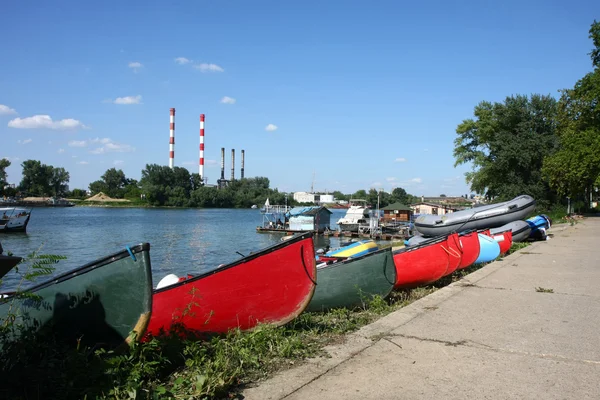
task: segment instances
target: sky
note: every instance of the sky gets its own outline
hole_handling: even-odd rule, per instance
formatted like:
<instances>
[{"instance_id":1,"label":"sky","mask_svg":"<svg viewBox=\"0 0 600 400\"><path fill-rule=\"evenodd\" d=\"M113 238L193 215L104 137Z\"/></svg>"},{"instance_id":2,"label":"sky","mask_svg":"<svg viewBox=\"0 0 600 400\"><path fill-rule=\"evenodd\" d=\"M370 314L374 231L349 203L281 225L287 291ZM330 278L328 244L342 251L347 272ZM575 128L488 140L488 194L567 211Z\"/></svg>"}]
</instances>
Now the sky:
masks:
<instances>
[{"instance_id":1,"label":"sky","mask_svg":"<svg viewBox=\"0 0 600 400\"><path fill-rule=\"evenodd\" d=\"M350 194L360 189L401 187L417 196L460 195L471 192L463 177L471 165L454 166L453 152L456 126L472 116L474 107L481 101L502 101L509 95L538 93L558 96L558 89L570 87L591 69L589 29L594 18L600 19L599 1L429 1L425 2L332 0L324 1L82 1L6 1L0 9L0 34L3 38L0 54L0 155L13 163L7 170L9 183L20 183L22 162L30 158L70 172L70 188L86 188L112 166L123 170L128 178L140 179L145 164L169 165L169 108L176 108L175 165L199 172L199 114L205 114L205 176L210 185L220 177L220 148L225 147L225 177L231 174L231 148L236 150L235 177L240 177L240 150L245 149L245 177L266 176L279 191L340 191Z\"/></svg>"}]
</instances>

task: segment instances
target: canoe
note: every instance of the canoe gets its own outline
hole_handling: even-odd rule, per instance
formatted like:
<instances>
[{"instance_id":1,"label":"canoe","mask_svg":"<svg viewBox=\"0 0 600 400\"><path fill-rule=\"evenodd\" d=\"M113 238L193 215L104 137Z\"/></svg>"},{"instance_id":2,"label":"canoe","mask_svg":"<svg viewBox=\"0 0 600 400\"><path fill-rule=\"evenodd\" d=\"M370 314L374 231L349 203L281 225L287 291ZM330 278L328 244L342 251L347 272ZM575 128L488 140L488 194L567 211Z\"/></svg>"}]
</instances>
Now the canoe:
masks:
<instances>
[{"instance_id":1,"label":"canoe","mask_svg":"<svg viewBox=\"0 0 600 400\"><path fill-rule=\"evenodd\" d=\"M56 334L56 337L74 345L81 337L81 342L87 345L100 345L115 346L132 343L130 332L135 331L138 335L136 339L143 335L148 324L152 305L152 277L148 243L143 243L97 260L53 278L26 291L30 295L34 295L38 298L29 298L15 297L13 293L0 301L0 320L4 321L9 313L17 316L16 322L26 327L30 327L42 334Z\"/></svg>"},{"instance_id":2,"label":"canoe","mask_svg":"<svg viewBox=\"0 0 600 400\"><path fill-rule=\"evenodd\" d=\"M447 236L440 236L418 244L414 246L406 247L393 252L395 266L397 273L396 283L394 287L397 289L404 289L413 288L432 283L443 277L448 269L449 259L447 248Z\"/></svg>"},{"instance_id":3,"label":"canoe","mask_svg":"<svg viewBox=\"0 0 600 400\"><path fill-rule=\"evenodd\" d=\"M459 234L459 239L461 246L462 250L462 254L461 261L457 269L463 269L468 267L475 263L475 262L479 256L480 251L480 247L478 235L477 231L472 231Z\"/></svg>"},{"instance_id":4,"label":"canoe","mask_svg":"<svg viewBox=\"0 0 600 400\"><path fill-rule=\"evenodd\" d=\"M200 332L222 333L237 328L244 330L253 328L260 323L279 325L287 323L302 313L309 303L314 293L317 278L314 246L312 232L306 232L223 266L211 271L188 278L154 291L152 316L148 329L149 335L158 335L163 330L168 333L172 325L182 325L188 329Z\"/></svg>"},{"instance_id":5,"label":"canoe","mask_svg":"<svg viewBox=\"0 0 600 400\"><path fill-rule=\"evenodd\" d=\"M446 242L446 247L448 254L448 265L447 270L444 275L445 276L449 275L456 271L461 263L462 257L462 247L460 243L459 236L457 233L452 233L454 234L447 235Z\"/></svg>"},{"instance_id":6,"label":"canoe","mask_svg":"<svg viewBox=\"0 0 600 400\"><path fill-rule=\"evenodd\" d=\"M478 236L480 246L480 250L479 255L474 264L476 264L493 261L500 255L500 247L497 241L490 236L479 233Z\"/></svg>"},{"instance_id":7,"label":"canoe","mask_svg":"<svg viewBox=\"0 0 600 400\"><path fill-rule=\"evenodd\" d=\"M379 249L376 243L372 240L363 240L352 243L348 245L335 250L328 251L325 255L331 257L359 257L368 253L377 251Z\"/></svg>"},{"instance_id":8,"label":"canoe","mask_svg":"<svg viewBox=\"0 0 600 400\"><path fill-rule=\"evenodd\" d=\"M307 311L322 311L333 308L351 308L363 305L364 301L370 299L375 295L386 297L393 290L396 280L396 272L391 247L366 254L362 256L333 261L317 268L317 286L313 297L307 307Z\"/></svg>"},{"instance_id":9,"label":"canoe","mask_svg":"<svg viewBox=\"0 0 600 400\"><path fill-rule=\"evenodd\" d=\"M531 196L523 195L506 202L477 207L442 215L422 215L417 218L414 223L415 229L424 236L434 236L463 231L467 230L491 228L501 226L512 221L524 218L534 210L536 202Z\"/></svg>"},{"instance_id":10,"label":"canoe","mask_svg":"<svg viewBox=\"0 0 600 400\"><path fill-rule=\"evenodd\" d=\"M512 231L509 230L504 232L492 235L492 238L498 242L500 250L500 255L502 255L506 254L512 245Z\"/></svg>"},{"instance_id":11,"label":"canoe","mask_svg":"<svg viewBox=\"0 0 600 400\"><path fill-rule=\"evenodd\" d=\"M522 242L528 239L530 235L531 229L530 225L526 221L520 220L516 220L497 228L490 229L491 235L510 230L512 233L512 243Z\"/></svg>"},{"instance_id":12,"label":"canoe","mask_svg":"<svg viewBox=\"0 0 600 400\"><path fill-rule=\"evenodd\" d=\"M0 255L0 278L1 278L5 275L17 265L22 259L21 257L9 256L4 255Z\"/></svg>"}]
</instances>

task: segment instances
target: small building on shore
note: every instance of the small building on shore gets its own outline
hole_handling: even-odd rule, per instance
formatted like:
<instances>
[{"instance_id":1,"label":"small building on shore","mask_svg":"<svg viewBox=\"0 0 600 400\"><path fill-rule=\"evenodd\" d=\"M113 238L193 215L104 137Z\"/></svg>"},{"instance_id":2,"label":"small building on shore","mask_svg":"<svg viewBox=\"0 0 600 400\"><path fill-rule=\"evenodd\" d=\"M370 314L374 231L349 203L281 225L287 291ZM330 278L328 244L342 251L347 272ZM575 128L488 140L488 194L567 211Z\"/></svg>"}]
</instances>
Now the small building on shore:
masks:
<instances>
[{"instance_id":1,"label":"small building on shore","mask_svg":"<svg viewBox=\"0 0 600 400\"><path fill-rule=\"evenodd\" d=\"M383 212L382 222L386 223L401 222L406 222L410 221L413 211L410 207L401 203L397 202L382 208Z\"/></svg>"},{"instance_id":2,"label":"small building on shore","mask_svg":"<svg viewBox=\"0 0 600 400\"><path fill-rule=\"evenodd\" d=\"M423 202L418 203L414 204L412 203L410 207L415 215L425 214L434 215L442 215L454 212L458 210L458 207L454 207L447 205L435 203Z\"/></svg>"},{"instance_id":3,"label":"small building on shore","mask_svg":"<svg viewBox=\"0 0 600 400\"><path fill-rule=\"evenodd\" d=\"M321 233L330 228L330 217L332 213L330 210L323 206L315 206L311 207L294 207L289 212L289 231L313 231Z\"/></svg>"}]
</instances>

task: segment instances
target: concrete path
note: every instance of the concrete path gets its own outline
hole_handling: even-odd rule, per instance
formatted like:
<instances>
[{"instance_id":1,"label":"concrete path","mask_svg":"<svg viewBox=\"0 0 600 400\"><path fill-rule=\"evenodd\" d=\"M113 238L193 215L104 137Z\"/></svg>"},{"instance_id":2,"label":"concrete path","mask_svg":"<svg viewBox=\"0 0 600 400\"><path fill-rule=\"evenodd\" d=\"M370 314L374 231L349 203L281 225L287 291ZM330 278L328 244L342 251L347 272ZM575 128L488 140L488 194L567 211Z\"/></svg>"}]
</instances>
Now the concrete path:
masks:
<instances>
[{"instance_id":1,"label":"concrete path","mask_svg":"<svg viewBox=\"0 0 600 400\"><path fill-rule=\"evenodd\" d=\"M600 218L588 218L573 226L559 225L548 232L554 235L550 240L536 243L499 261L495 262L444 288L349 335L346 343L327 348L331 357L313 359L298 367L285 371L253 388L246 389L243 394L246 400L289 399L445 399L600 399L600 239ZM543 292L536 288L552 289L553 293Z\"/></svg>"}]
</instances>

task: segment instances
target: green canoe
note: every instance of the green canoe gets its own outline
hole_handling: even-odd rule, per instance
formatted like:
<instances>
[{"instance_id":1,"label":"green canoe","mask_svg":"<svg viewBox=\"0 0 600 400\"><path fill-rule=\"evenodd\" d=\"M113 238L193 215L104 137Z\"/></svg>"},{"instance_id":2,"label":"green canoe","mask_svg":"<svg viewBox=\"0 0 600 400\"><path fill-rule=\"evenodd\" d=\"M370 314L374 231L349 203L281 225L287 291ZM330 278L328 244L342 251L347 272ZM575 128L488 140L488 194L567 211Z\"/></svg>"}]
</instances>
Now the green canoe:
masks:
<instances>
[{"instance_id":1,"label":"green canoe","mask_svg":"<svg viewBox=\"0 0 600 400\"><path fill-rule=\"evenodd\" d=\"M56 334L58 339L73 343L80 341L87 345L117 346L131 341L130 332L137 331L139 339L143 335L150 318L152 302L152 279L149 252L150 244L144 243L95 261L56 277L46 282L28 289L25 293L28 297L10 295L0 301L0 323L5 324L8 318L15 318L15 325L27 327L41 334ZM21 335L21 330L14 330L13 339Z\"/></svg>"},{"instance_id":2,"label":"green canoe","mask_svg":"<svg viewBox=\"0 0 600 400\"><path fill-rule=\"evenodd\" d=\"M396 270L393 259L391 248L386 248L355 258L351 258L322 266L317 266L317 286L314 294L307 308L308 311L321 311L333 308L349 308L360 306L375 295L386 297L393 289L396 279Z\"/></svg>"}]
</instances>

